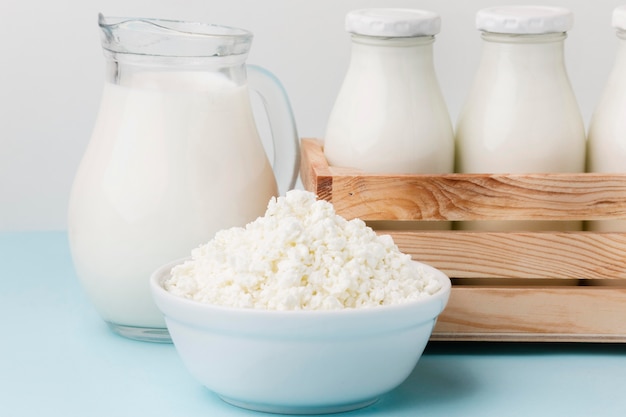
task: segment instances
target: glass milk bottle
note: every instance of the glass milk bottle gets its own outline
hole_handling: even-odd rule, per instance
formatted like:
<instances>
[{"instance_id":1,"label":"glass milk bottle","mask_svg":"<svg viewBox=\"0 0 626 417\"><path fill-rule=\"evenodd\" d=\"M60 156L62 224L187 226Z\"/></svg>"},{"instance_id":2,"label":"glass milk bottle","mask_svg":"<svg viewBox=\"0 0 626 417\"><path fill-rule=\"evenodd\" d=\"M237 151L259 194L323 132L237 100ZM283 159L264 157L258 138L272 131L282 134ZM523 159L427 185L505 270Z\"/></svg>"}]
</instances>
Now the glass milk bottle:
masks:
<instances>
[{"instance_id":1,"label":"glass milk bottle","mask_svg":"<svg viewBox=\"0 0 626 417\"><path fill-rule=\"evenodd\" d=\"M376 9L350 11L346 17L346 29L351 35L351 56L349 66L328 121L324 146L324 153L330 165L355 168L372 173L446 173L453 171L453 132L447 108L441 93L434 69L433 58L434 35L440 31L440 17L435 13L418 10Z\"/></svg>"},{"instance_id":2,"label":"glass milk bottle","mask_svg":"<svg viewBox=\"0 0 626 417\"><path fill-rule=\"evenodd\" d=\"M193 22L100 16L101 41L106 60L104 88L98 117L90 140L74 180L68 208L68 233L73 262L82 287L99 314L114 332L133 339L166 342L170 340L162 314L152 300L148 284L151 273L163 264L189 255L192 249L211 239L218 230L235 226L242 226L263 214L270 198L294 186L298 170L299 141L286 95L275 78L257 67L247 66L245 62L252 43L252 34L246 30ZM258 134L250 101L250 89L260 92L267 106L268 120L272 128L276 158L271 165Z\"/></svg>"},{"instance_id":3,"label":"glass milk bottle","mask_svg":"<svg viewBox=\"0 0 626 417\"><path fill-rule=\"evenodd\" d=\"M616 31L619 42L615 61L602 95L591 119L588 136L587 170L591 172L599 172L626 173L626 6L620 6L613 11L612 24ZM587 222L586 229L596 231L626 231L626 220L611 220L609 221L595 221Z\"/></svg>"},{"instance_id":4,"label":"glass milk bottle","mask_svg":"<svg viewBox=\"0 0 626 417\"><path fill-rule=\"evenodd\" d=\"M573 23L572 13L564 8L533 6L503 6L480 10L476 17L477 28L482 31L483 46L481 61L467 100L459 116L456 137L456 171L463 173L536 173L583 172L585 167L585 134L583 120L567 74L564 59L564 40ZM581 230L582 224L578 221L555 222L521 221L477 221L459 223L460 229L497 230Z\"/></svg>"},{"instance_id":5,"label":"glass milk bottle","mask_svg":"<svg viewBox=\"0 0 626 417\"><path fill-rule=\"evenodd\" d=\"M440 17L434 12L408 9L365 9L348 12L345 22L346 31L351 34L351 54L349 66L328 121L323 151L330 165L355 168L371 173L448 173L453 171L454 159L454 134L448 111L441 92L434 68L433 55L434 36L440 31ZM449 228L449 222L420 222L420 228Z\"/></svg>"}]
</instances>

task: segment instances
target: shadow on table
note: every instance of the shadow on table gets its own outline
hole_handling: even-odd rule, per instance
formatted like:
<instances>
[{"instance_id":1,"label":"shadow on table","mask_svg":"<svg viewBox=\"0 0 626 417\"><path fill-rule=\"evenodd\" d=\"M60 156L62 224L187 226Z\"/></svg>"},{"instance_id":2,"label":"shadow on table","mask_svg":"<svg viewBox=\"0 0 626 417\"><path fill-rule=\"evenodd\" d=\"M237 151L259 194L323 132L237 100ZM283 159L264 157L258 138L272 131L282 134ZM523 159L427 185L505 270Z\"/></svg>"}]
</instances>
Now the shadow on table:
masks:
<instances>
[{"instance_id":1,"label":"shadow on table","mask_svg":"<svg viewBox=\"0 0 626 417\"><path fill-rule=\"evenodd\" d=\"M429 342L424 353L425 356L436 355L487 355L491 356L504 355L553 355L574 354L579 355L583 354L596 355L619 355L621 356L626 354L626 344L614 343L595 343L535 342Z\"/></svg>"},{"instance_id":2,"label":"shadow on table","mask_svg":"<svg viewBox=\"0 0 626 417\"><path fill-rule=\"evenodd\" d=\"M406 381L394 390L380 398L378 402L371 406L354 412L360 416L373 415L385 415L409 410L419 414L420 410L438 408L438 405L449 405L473 394L478 389L472 376L461 364L453 367L442 366L441 361L432 361L427 358L422 358ZM346 416L352 413L345 413Z\"/></svg>"},{"instance_id":3,"label":"shadow on table","mask_svg":"<svg viewBox=\"0 0 626 417\"><path fill-rule=\"evenodd\" d=\"M465 364L468 356L479 357L520 356L581 355L626 356L626 344L543 343L479 342L431 342L416 367L406 381L393 391L381 397L379 401L370 407L353 412L359 416L380 415L418 415L422 412L443 415L456 403L467 403L468 398L478 394L484 389L479 379L473 373L472 367Z\"/></svg>"}]
</instances>

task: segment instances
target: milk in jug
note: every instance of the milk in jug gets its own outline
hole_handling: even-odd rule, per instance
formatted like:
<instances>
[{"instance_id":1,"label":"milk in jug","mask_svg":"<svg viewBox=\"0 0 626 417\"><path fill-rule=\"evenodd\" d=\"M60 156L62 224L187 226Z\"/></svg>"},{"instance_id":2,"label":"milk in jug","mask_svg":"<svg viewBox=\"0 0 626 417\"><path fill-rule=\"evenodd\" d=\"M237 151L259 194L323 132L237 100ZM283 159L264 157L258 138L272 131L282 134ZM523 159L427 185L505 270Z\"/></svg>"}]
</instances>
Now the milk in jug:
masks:
<instances>
[{"instance_id":1,"label":"milk in jug","mask_svg":"<svg viewBox=\"0 0 626 417\"><path fill-rule=\"evenodd\" d=\"M294 186L298 170L298 139L288 101L276 80L261 69L244 65L253 36L246 30L199 23L137 18L101 18L99 22L106 61L106 75L98 117L90 140L75 177L69 202L68 233L72 258L78 277L87 296L103 319L115 333L134 339L149 341L170 341L163 316L152 300L148 284L151 273L162 265L188 255L192 249L208 241L220 229L244 225L263 214L270 198ZM250 101L251 80L261 77L265 82L259 90L266 100L273 131L283 133L275 136L276 157L271 164L259 137Z\"/></svg>"}]
</instances>

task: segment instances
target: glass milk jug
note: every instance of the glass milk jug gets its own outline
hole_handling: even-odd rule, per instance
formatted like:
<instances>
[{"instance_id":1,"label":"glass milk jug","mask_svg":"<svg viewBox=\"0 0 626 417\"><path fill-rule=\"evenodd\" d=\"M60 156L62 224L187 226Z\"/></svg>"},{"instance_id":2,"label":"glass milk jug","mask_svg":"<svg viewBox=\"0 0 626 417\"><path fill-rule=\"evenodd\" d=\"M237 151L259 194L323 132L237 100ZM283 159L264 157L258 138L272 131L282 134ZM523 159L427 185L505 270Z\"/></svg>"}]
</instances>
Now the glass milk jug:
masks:
<instances>
[{"instance_id":1,"label":"glass milk jug","mask_svg":"<svg viewBox=\"0 0 626 417\"><path fill-rule=\"evenodd\" d=\"M289 103L279 83L265 70L244 65L253 36L246 30L206 24L152 19L99 17L102 45L106 59L105 80L100 109L91 139L76 174L70 197L68 225L69 241L76 272L89 299L114 332L133 339L166 342L170 340L161 314L151 299L148 283L151 273L162 264L189 255L192 249L212 238L219 229L244 225L263 214L271 197L294 186L298 170L299 143ZM275 160L270 164L256 127L250 100L248 77L251 85L265 100L274 141Z\"/></svg>"},{"instance_id":2,"label":"glass milk jug","mask_svg":"<svg viewBox=\"0 0 626 417\"><path fill-rule=\"evenodd\" d=\"M603 172L622 173L626 172L626 6L622 6L615 9L612 16L612 24L616 31L619 43L614 64L601 97L591 119L588 135L587 169L591 172ZM587 222L586 229L596 231L626 231L626 221L618 220L611 220L607 221L595 221Z\"/></svg>"},{"instance_id":3,"label":"glass milk jug","mask_svg":"<svg viewBox=\"0 0 626 417\"><path fill-rule=\"evenodd\" d=\"M407 9L364 9L349 12L346 17L346 31L351 34L351 54L349 66L328 121L324 144L324 154L330 165L355 168L372 173L452 173L454 160L454 136L449 114L440 90L433 63L433 50L434 36L440 31L440 17L433 12Z\"/></svg>"},{"instance_id":4,"label":"glass milk jug","mask_svg":"<svg viewBox=\"0 0 626 417\"><path fill-rule=\"evenodd\" d=\"M564 41L573 21L571 12L562 8L535 6L502 6L479 11L476 17L477 28L482 31L483 47L481 61L467 100L459 116L456 135L456 171L463 173L536 173L583 172L585 167L585 134L583 120L567 74L564 59ZM460 229L499 230L580 230L582 222L476 221L459 223Z\"/></svg>"}]
</instances>

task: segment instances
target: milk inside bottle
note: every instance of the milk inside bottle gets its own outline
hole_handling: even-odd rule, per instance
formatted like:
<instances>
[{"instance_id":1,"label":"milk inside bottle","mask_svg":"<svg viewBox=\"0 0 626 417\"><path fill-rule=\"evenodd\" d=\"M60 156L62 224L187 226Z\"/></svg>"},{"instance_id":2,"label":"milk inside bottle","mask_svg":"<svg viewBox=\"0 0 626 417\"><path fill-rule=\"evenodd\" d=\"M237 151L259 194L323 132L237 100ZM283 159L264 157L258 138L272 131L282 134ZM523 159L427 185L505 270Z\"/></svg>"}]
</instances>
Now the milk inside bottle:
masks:
<instances>
[{"instance_id":1,"label":"milk inside bottle","mask_svg":"<svg viewBox=\"0 0 626 417\"><path fill-rule=\"evenodd\" d=\"M583 172L585 168L585 133L582 118L565 67L563 50L567 32L572 26L572 14L567 9L541 6L503 6L480 10L476 17L477 28L482 32L483 45L481 61L465 105L459 116L456 135L456 171L463 173L536 173ZM459 223L461 229L496 230L579 230L582 222L574 221L552 222L524 221L477 221Z\"/></svg>"},{"instance_id":2,"label":"milk inside bottle","mask_svg":"<svg viewBox=\"0 0 626 417\"><path fill-rule=\"evenodd\" d=\"M345 25L351 37L351 53L349 66L328 121L324 142L324 153L329 165L354 168L370 173L449 173L453 171L454 159L454 135L447 107L444 101L435 72L433 57L434 36L440 31L441 19L436 13L421 10L375 8L350 11L346 16ZM421 222L424 227L448 227L447 222Z\"/></svg>"},{"instance_id":3,"label":"milk inside bottle","mask_svg":"<svg viewBox=\"0 0 626 417\"><path fill-rule=\"evenodd\" d=\"M417 10L368 9L352 11L346 17L346 30L351 33L351 57L349 66L328 121L324 144L324 153L330 165L356 168L373 173L444 173L453 171L453 133L448 111L440 90L433 65L433 49L434 35L439 32L440 18L435 13Z\"/></svg>"},{"instance_id":4,"label":"milk inside bottle","mask_svg":"<svg viewBox=\"0 0 626 417\"><path fill-rule=\"evenodd\" d=\"M592 116L588 134L587 170L591 172L618 173L626 173L626 6L621 6L613 10L612 19L612 25L616 30L618 45L614 64L599 101ZM586 223L586 229L599 232L626 231L626 220L608 220L606 221L590 221Z\"/></svg>"},{"instance_id":5,"label":"milk inside bottle","mask_svg":"<svg viewBox=\"0 0 626 417\"><path fill-rule=\"evenodd\" d=\"M99 112L92 136L76 174L69 201L68 232L72 258L79 279L88 297L98 312L113 331L130 338L149 341L170 341L163 317L151 298L148 284L151 273L163 264L188 255L190 250L210 240L219 229L244 225L263 214L270 198L278 194L279 187L257 131L250 101L247 75L257 71L244 65L251 40L250 32L239 29L172 21L101 17L102 42L107 60L106 77ZM286 97L275 82L270 81L273 87L267 106L274 106L270 121L278 131L291 132L281 138L275 137L275 146L279 151L273 166L291 174L281 178L281 187L293 187L297 173L298 140Z\"/></svg>"}]
</instances>

